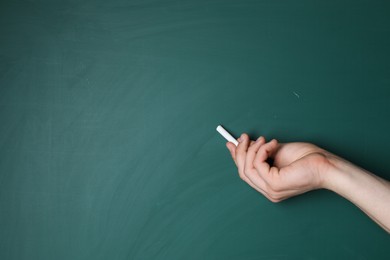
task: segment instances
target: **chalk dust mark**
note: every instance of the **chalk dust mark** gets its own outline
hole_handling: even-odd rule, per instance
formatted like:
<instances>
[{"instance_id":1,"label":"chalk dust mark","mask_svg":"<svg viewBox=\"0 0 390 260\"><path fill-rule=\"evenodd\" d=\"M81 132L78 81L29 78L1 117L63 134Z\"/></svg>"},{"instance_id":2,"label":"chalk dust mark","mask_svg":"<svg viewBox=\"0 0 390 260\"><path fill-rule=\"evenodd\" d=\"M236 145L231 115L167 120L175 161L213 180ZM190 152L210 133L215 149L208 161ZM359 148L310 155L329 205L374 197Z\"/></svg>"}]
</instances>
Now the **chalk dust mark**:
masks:
<instances>
[{"instance_id":1,"label":"chalk dust mark","mask_svg":"<svg viewBox=\"0 0 390 260\"><path fill-rule=\"evenodd\" d=\"M299 100L300 96L300 95L294 91L292 92Z\"/></svg>"}]
</instances>

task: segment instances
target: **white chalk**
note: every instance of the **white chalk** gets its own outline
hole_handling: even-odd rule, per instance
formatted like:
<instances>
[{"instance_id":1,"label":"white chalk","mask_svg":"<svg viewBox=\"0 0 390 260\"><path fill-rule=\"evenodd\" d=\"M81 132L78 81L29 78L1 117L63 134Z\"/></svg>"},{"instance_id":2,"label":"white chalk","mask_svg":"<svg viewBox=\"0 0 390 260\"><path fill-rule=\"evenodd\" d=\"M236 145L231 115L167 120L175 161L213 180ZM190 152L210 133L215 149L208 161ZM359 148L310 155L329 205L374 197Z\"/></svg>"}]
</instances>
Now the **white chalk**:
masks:
<instances>
[{"instance_id":1,"label":"white chalk","mask_svg":"<svg viewBox=\"0 0 390 260\"><path fill-rule=\"evenodd\" d=\"M228 141L231 142L237 146L238 145L238 141L229 133L220 125L217 125L219 126L215 129Z\"/></svg>"}]
</instances>

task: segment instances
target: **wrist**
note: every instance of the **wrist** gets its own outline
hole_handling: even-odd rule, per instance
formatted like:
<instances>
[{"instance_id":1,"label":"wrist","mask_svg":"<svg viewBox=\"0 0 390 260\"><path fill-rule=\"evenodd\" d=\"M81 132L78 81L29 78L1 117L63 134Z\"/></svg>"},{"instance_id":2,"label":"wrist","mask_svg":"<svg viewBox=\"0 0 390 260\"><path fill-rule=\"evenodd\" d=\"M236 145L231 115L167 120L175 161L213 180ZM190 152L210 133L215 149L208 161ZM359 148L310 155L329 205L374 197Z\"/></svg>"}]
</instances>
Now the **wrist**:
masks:
<instances>
[{"instance_id":1,"label":"wrist","mask_svg":"<svg viewBox=\"0 0 390 260\"><path fill-rule=\"evenodd\" d=\"M387 181L343 159L332 154L326 154L327 166L322 168L326 170L321 172L322 184L322 188L330 190L338 194L351 202L357 206L389 233L390 233L390 209L389 205L390 197L390 183Z\"/></svg>"},{"instance_id":2,"label":"wrist","mask_svg":"<svg viewBox=\"0 0 390 260\"><path fill-rule=\"evenodd\" d=\"M348 168L353 166L349 162L342 159L332 154L328 154L325 156L327 162L325 167L323 167L321 173L320 172L322 183L321 188L327 189L340 194L340 188L343 182L348 182L347 177L348 179Z\"/></svg>"},{"instance_id":3,"label":"wrist","mask_svg":"<svg viewBox=\"0 0 390 260\"><path fill-rule=\"evenodd\" d=\"M359 167L333 154L329 154L327 157L328 162L328 166L322 175L323 179L323 188L330 190L344 197L348 198L355 185L361 184L364 179L368 176L367 172Z\"/></svg>"}]
</instances>

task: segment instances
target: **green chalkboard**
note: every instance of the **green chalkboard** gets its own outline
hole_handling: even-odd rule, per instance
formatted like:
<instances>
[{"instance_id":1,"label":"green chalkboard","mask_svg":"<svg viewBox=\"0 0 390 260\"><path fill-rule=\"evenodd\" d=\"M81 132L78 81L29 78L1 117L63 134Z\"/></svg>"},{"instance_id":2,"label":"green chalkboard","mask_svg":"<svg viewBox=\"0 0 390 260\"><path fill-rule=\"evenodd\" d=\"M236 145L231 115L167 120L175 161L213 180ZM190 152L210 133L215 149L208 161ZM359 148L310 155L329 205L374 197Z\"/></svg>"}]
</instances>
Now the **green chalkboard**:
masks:
<instances>
[{"instance_id":1,"label":"green chalkboard","mask_svg":"<svg viewBox=\"0 0 390 260\"><path fill-rule=\"evenodd\" d=\"M314 191L277 204L271 202L242 182L225 146L225 141L214 129L221 123L235 136L247 131L253 139L259 135L280 140L313 142L385 178L390 179L389 145L390 141L390 7L389 1L309 1L157 0L63 1L41 0L2 0L0 8L0 259L73 259L388 259L390 254L390 236L351 203L329 191Z\"/></svg>"}]
</instances>

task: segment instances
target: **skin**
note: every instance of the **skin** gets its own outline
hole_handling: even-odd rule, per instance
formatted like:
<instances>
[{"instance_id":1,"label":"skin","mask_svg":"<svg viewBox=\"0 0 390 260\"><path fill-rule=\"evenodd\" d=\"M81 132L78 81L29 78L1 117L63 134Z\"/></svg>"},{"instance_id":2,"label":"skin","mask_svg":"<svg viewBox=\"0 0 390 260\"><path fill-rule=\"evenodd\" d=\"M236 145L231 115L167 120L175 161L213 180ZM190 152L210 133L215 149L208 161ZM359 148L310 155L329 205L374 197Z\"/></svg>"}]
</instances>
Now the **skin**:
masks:
<instances>
[{"instance_id":1,"label":"skin","mask_svg":"<svg viewBox=\"0 0 390 260\"><path fill-rule=\"evenodd\" d=\"M247 134L243 133L239 139L237 148L233 143L227 142L227 147L238 169L240 178L271 201L276 202L316 189L327 189L337 193L356 205L390 234L390 182L383 179L333 154L310 143L279 143L274 139L268 142L261 136L256 141L252 141ZM268 158L273 159L273 166L268 163Z\"/></svg>"}]
</instances>

